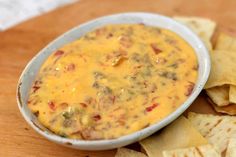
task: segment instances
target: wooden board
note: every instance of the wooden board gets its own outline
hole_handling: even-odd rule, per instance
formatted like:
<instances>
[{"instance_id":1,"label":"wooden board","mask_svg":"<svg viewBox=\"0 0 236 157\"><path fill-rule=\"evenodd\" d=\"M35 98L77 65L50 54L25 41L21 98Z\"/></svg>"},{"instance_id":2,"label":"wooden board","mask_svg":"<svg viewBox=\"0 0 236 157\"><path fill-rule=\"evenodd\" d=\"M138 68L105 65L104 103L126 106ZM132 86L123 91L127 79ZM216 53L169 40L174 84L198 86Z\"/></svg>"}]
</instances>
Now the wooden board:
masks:
<instances>
[{"instance_id":1,"label":"wooden board","mask_svg":"<svg viewBox=\"0 0 236 157\"><path fill-rule=\"evenodd\" d=\"M236 35L236 0L113 0L80 0L78 3L58 9L48 14L32 19L4 32L0 32L0 105L0 157L21 157L25 156L30 157L79 157L111 157L115 155L115 150L95 152L81 151L63 147L48 141L36 133L24 120L20 114L16 104L15 93L17 81L21 72L29 60L41 49L53 39L59 35L75 26L92 19L105 15L122 12L140 11L158 13L170 16L174 15L199 16L210 18L216 21L219 27L218 30L230 33ZM213 112L212 108L206 102L204 94L200 96L189 109L190 110L203 113ZM134 144L132 147L137 148Z\"/></svg>"}]
</instances>

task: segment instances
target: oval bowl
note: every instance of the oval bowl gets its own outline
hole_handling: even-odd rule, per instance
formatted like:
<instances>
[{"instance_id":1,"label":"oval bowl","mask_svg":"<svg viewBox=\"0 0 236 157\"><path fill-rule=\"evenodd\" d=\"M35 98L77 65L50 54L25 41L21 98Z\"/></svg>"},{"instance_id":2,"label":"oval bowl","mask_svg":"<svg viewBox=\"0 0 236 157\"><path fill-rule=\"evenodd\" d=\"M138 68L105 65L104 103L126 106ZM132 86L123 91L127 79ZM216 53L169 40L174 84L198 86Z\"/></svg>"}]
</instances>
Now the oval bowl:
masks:
<instances>
[{"instance_id":1,"label":"oval bowl","mask_svg":"<svg viewBox=\"0 0 236 157\"><path fill-rule=\"evenodd\" d=\"M198 36L185 26L177 22L170 18L161 15L148 13L123 13L102 17L78 26L70 30L59 37L53 41L43 49L34 57L32 59L25 68L20 77L17 88L17 101L19 109L24 118L34 130L49 140L62 145L78 149L85 150L105 150L120 147L136 142L145 138L164 127L174 120L184 112L191 104L197 97L203 88L208 78L210 70L210 61L208 52L206 48ZM96 140L92 141L80 140L65 138L59 136L53 133L38 122L37 118L30 111L27 106L27 100L31 86L41 66L50 54L56 50L64 45L73 41L79 38L83 35L95 29L108 24L123 24L121 23L131 24L138 23L142 23L146 25L167 29L172 31L176 33L180 36L193 47L197 56L199 66L198 73L198 78L194 89L192 93L184 103L173 112L166 117L160 121L148 127L141 130L128 135L123 136L116 139L102 140Z\"/></svg>"}]
</instances>

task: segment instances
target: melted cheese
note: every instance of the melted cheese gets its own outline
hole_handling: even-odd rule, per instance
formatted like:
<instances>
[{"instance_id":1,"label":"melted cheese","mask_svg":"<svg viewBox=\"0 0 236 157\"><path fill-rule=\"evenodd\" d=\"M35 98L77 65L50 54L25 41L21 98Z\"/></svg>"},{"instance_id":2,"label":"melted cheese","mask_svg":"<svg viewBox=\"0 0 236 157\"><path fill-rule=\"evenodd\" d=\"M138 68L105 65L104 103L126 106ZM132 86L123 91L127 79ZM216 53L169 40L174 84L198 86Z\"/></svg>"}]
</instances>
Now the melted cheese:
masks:
<instances>
[{"instance_id":1,"label":"melted cheese","mask_svg":"<svg viewBox=\"0 0 236 157\"><path fill-rule=\"evenodd\" d=\"M52 54L45 62L41 68L32 87L28 102L28 106L37 117L41 123L54 132L59 135L71 138L90 140L118 138L118 137L132 133L155 123L159 121L178 108L187 98L191 93L197 78L197 71L198 63L193 49L180 37L176 34L168 30L137 24L124 24L120 25L110 25L100 28L89 33L77 40L64 46Z\"/></svg>"}]
</instances>

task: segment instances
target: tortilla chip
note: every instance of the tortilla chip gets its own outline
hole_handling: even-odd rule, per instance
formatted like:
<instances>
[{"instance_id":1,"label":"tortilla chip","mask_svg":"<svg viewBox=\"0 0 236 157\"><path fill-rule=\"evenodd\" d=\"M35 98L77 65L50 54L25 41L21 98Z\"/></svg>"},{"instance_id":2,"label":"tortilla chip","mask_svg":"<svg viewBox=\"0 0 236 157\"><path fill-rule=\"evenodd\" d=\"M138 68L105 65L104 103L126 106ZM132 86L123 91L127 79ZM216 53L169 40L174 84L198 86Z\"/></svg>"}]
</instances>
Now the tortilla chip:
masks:
<instances>
[{"instance_id":1,"label":"tortilla chip","mask_svg":"<svg viewBox=\"0 0 236 157\"><path fill-rule=\"evenodd\" d=\"M213 21L209 19L197 17L188 17L174 16L173 18L177 21L186 25L187 26L194 32L202 39L206 46L209 50L212 50L211 37L212 37L216 27L216 23Z\"/></svg>"},{"instance_id":2,"label":"tortilla chip","mask_svg":"<svg viewBox=\"0 0 236 157\"><path fill-rule=\"evenodd\" d=\"M232 138L229 140L229 142L226 153L226 157L236 157L236 137Z\"/></svg>"},{"instance_id":3,"label":"tortilla chip","mask_svg":"<svg viewBox=\"0 0 236 157\"><path fill-rule=\"evenodd\" d=\"M210 104L213 106L213 107L217 112L226 114L231 115L236 115L236 104L230 104L226 106L222 106L220 107L216 105L213 103Z\"/></svg>"},{"instance_id":4,"label":"tortilla chip","mask_svg":"<svg viewBox=\"0 0 236 157\"><path fill-rule=\"evenodd\" d=\"M209 145L204 145L196 147L185 148L183 149L179 149L167 151L163 151L163 157L221 157L221 156L212 146L212 145L207 144Z\"/></svg>"},{"instance_id":5,"label":"tortilla chip","mask_svg":"<svg viewBox=\"0 0 236 157\"><path fill-rule=\"evenodd\" d=\"M208 144L207 140L204 138L202 136L191 124L185 117L182 116L176 120L165 128L158 134L153 135L150 137L140 142L141 145L146 152L149 157L162 157L162 151L166 150L170 150L174 149L192 147L197 146L205 144Z\"/></svg>"},{"instance_id":6,"label":"tortilla chip","mask_svg":"<svg viewBox=\"0 0 236 157\"><path fill-rule=\"evenodd\" d=\"M227 85L222 85L224 86L211 87L213 88L206 89L206 92L207 94L216 105L221 106L226 106L230 103L229 100L229 86Z\"/></svg>"},{"instance_id":7,"label":"tortilla chip","mask_svg":"<svg viewBox=\"0 0 236 157\"><path fill-rule=\"evenodd\" d=\"M190 121L193 125L209 142L211 144L215 147L215 149L221 153L226 149L228 142L230 138L231 137L236 135L236 117L232 116L220 116L205 114L198 114L190 112L188 115L188 117Z\"/></svg>"},{"instance_id":8,"label":"tortilla chip","mask_svg":"<svg viewBox=\"0 0 236 157\"><path fill-rule=\"evenodd\" d=\"M124 148L119 148L117 151L116 155L114 156L117 157L148 157L146 155L140 152L135 151L130 149Z\"/></svg>"},{"instance_id":9,"label":"tortilla chip","mask_svg":"<svg viewBox=\"0 0 236 157\"><path fill-rule=\"evenodd\" d=\"M206 84L204 88L206 89L211 88L217 86L221 86L225 84L229 84L236 85L236 53L229 51L218 50L211 53L211 55L212 65L210 75Z\"/></svg>"},{"instance_id":10,"label":"tortilla chip","mask_svg":"<svg viewBox=\"0 0 236 157\"><path fill-rule=\"evenodd\" d=\"M229 92L229 100L231 103L235 103L236 105L236 86L232 85L230 85Z\"/></svg>"},{"instance_id":11,"label":"tortilla chip","mask_svg":"<svg viewBox=\"0 0 236 157\"><path fill-rule=\"evenodd\" d=\"M236 51L236 37L233 37L223 33L221 33L218 37L216 43L215 49L218 50L223 50Z\"/></svg>"},{"instance_id":12,"label":"tortilla chip","mask_svg":"<svg viewBox=\"0 0 236 157\"><path fill-rule=\"evenodd\" d=\"M205 136L210 132L208 131L212 129L210 128L213 128L216 124L217 126L218 120L219 122L222 118L220 116L216 116L212 117L214 116L207 114L198 114L193 112L189 112L188 114L188 118L189 120L192 124L201 134L201 135ZM206 119L203 119L204 118Z\"/></svg>"}]
</instances>

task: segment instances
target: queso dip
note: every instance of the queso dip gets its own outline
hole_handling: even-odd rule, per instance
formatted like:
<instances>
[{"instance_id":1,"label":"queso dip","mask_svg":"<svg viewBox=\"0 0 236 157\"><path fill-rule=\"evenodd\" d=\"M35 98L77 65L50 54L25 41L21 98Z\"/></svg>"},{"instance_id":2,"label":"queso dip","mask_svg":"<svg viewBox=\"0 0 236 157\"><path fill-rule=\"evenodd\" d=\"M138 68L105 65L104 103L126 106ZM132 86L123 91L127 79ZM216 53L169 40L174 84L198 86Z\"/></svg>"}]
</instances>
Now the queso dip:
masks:
<instances>
[{"instance_id":1,"label":"queso dip","mask_svg":"<svg viewBox=\"0 0 236 157\"><path fill-rule=\"evenodd\" d=\"M92 140L117 138L121 136L129 134L142 129L159 121L174 111L186 100L193 90L198 74L198 65L196 56L194 50L188 43L175 33L168 30L148 26L141 24L118 24L116 25L108 25L88 33L77 40L62 47L53 53L45 62L42 66L32 86L28 101L28 105L31 111L37 116L39 121L46 127L60 136L77 139Z\"/></svg>"}]
</instances>

